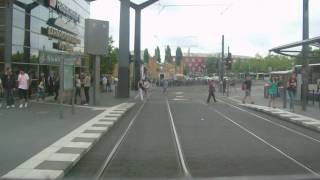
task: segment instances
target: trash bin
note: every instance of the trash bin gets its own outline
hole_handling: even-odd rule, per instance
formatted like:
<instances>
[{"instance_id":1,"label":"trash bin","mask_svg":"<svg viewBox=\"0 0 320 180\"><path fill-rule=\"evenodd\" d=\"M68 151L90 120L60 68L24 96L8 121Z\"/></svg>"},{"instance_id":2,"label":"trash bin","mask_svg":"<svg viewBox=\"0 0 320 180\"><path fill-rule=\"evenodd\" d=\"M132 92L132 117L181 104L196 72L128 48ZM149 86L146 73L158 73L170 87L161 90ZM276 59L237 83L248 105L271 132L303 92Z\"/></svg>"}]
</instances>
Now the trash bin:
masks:
<instances>
[{"instance_id":1,"label":"trash bin","mask_svg":"<svg viewBox=\"0 0 320 180\"><path fill-rule=\"evenodd\" d=\"M268 99L269 94L268 96L268 90L270 86L267 82L264 86L264 98Z\"/></svg>"}]
</instances>

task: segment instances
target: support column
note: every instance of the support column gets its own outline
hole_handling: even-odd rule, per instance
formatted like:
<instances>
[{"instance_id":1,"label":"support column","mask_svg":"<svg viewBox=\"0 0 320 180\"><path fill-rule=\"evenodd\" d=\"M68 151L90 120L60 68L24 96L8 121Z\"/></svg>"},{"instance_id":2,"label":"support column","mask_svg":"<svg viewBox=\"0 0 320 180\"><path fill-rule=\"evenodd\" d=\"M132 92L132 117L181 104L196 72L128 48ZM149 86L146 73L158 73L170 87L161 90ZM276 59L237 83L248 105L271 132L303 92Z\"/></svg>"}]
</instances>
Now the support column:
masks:
<instances>
[{"instance_id":1,"label":"support column","mask_svg":"<svg viewBox=\"0 0 320 180\"><path fill-rule=\"evenodd\" d=\"M140 73L141 59L141 9L136 9L135 12L135 40L134 45L135 63L134 81L134 87L137 91L138 87L138 81L139 81L141 77Z\"/></svg>"},{"instance_id":2,"label":"support column","mask_svg":"<svg viewBox=\"0 0 320 180\"><path fill-rule=\"evenodd\" d=\"M120 23L119 44L119 58L118 77L119 79L117 89L117 96L120 98L129 98L130 94L129 93L129 56L130 52L129 48L130 28L130 0L121 0L120 17Z\"/></svg>"},{"instance_id":3,"label":"support column","mask_svg":"<svg viewBox=\"0 0 320 180\"><path fill-rule=\"evenodd\" d=\"M93 71L94 75L93 80L93 98L92 103L93 101L93 105L100 105L100 100L99 102L100 94L100 56L96 55L94 56L91 57L91 58L93 61Z\"/></svg>"},{"instance_id":4,"label":"support column","mask_svg":"<svg viewBox=\"0 0 320 180\"><path fill-rule=\"evenodd\" d=\"M6 23L5 24L6 28L5 33L5 51L4 53L5 67L11 67L12 47L12 30L13 24L12 26L13 12L13 3L11 0L7 0L6 5L7 3L7 7L5 11L5 19Z\"/></svg>"},{"instance_id":5,"label":"support column","mask_svg":"<svg viewBox=\"0 0 320 180\"><path fill-rule=\"evenodd\" d=\"M221 54L220 67L219 65L220 72L219 70L220 74L220 80L219 84L220 82L220 86L219 90L221 94L223 91L223 87L224 71L224 67L225 69L224 64L225 64L224 61L224 35L222 35L222 50Z\"/></svg>"},{"instance_id":6,"label":"support column","mask_svg":"<svg viewBox=\"0 0 320 180\"><path fill-rule=\"evenodd\" d=\"M306 109L307 102L308 88L309 68L309 61L308 56L309 46L307 45L303 45L302 50L303 67L302 70L302 100L302 110L305 111ZM309 0L303 0L303 40L309 39Z\"/></svg>"}]
</instances>

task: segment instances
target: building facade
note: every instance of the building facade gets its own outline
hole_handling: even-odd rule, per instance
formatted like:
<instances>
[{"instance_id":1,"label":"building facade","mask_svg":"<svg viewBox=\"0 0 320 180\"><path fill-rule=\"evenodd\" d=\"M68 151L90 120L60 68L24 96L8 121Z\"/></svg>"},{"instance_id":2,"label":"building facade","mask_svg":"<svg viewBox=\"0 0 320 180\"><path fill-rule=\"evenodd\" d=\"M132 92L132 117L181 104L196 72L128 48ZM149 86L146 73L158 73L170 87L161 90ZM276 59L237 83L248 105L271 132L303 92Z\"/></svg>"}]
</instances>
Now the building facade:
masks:
<instances>
[{"instance_id":1,"label":"building facade","mask_svg":"<svg viewBox=\"0 0 320 180\"><path fill-rule=\"evenodd\" d=\"M59 65L62 58L66 60L70 61L76 65L76 71L83 71L89 67L89 63L88 59L84 54L84 39L85 19L90 17L90 2L83 0L0 0L0 72L7 67L12 67L14 74L21 68L30 73L35 80L41 73L45 73L46 77L50 74L58 74Z\"/></svg>"}]
</instances>

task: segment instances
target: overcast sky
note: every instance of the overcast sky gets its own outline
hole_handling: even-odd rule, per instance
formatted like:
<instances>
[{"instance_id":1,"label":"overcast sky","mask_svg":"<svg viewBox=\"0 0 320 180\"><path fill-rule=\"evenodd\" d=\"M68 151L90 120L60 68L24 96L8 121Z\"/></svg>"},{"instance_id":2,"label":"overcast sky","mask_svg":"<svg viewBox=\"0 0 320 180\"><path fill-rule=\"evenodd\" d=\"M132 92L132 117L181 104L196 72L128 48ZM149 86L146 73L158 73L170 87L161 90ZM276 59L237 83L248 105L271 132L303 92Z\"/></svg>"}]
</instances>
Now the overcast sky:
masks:
<instances>
[{"instance_id":1,"label":"overcast sky","mask_svg":"<svg viewBox=\"0 0 320 180\"><path fill-rule=\"evenodd\" d=\"M303 0L158 0L160 1L142 11L142 49L147 48L153 56L156 45L160 47L163 55L165 45L170 45L174 56L176 46L181 46L184 53L187 52L189 46L192 53L216 53L221 51L221 35L224 34L226 44L234 54L241 55L253 56L258 53L263 55L267 55L270 48L302 39L302 6ZM91 18L110 21L110 32L115 41L115 46L118 46L120 7L120 0L97 0L91 3ZM320 22L320 0L310 0L310 37L319 36L320 32L319 28ZM134 11L131 9L131 50L133 50L134 28ZM132 2L140 3L147 0L132 0ZM178 6L180 5L201 5L199 6Z\"/></svg>"}]
</instances>

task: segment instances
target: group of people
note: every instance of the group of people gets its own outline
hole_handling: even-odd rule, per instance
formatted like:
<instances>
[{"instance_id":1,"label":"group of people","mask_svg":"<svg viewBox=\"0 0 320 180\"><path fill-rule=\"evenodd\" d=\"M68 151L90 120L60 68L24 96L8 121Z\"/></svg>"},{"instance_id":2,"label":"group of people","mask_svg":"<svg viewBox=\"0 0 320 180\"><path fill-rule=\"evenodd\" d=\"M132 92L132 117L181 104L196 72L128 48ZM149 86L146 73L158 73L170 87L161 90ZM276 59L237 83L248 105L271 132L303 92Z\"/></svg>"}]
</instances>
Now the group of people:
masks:
<instances>
[{"instance_id":1,"label":"group of people","mask_svg":"<svg viewBox=\"0 0 320 180\"><path fill-rule=\"evenodd\" d=\"M6 68L5 74L0 78L0 91L3 98L4 99L6 99L6 107L9 108L13 108L15 107L15 103L14 92L16 89L18 91L19 101L20 101L19 108L27 108L28 106L28 100L29 92L28 92L30 84L30 79L28 74L23 71L25 70L20 70L17 79L13 74L11 68ZM2 107L4 103L0 98L0 107Z\"/></svg>"},{"instance_id":2,"label":"group of people","mask_svg":"<svg viewBox=\"0 0 320 180\"><path fill-rule=\"evenodd\" d=\"M110 75L104 75L102 78L103 91L106 92L112 92L112 76Z\"/></svg>"},{"instance_id":3,"label":"group of people","mask_svg":"<svg viewBox=\"0 0 320 180\"><path fill-rule=\"evenodd\" d=\"M89 104L90 99L90 95L89 93L91 85L91 78L89 74L87 72L86 74L82 73L83 74L76 74L75 77L75 96L74 100L76 105L77 103L78 98L80 98L80 104L87 105Z\"/></svg>"},{"instance_id":4,"label":"group of people","mask_svg":"<svg viewBox=\"0 0 320 180\"><path fill-rule=\"evenodd\" d=\"M148 92L151 85L149 81L147 80L139 80L138 83L138 93L135 98L137 98L139 95L142 102L145 99L143 98L148 96Z\"/></svg>"}]
</instances>

